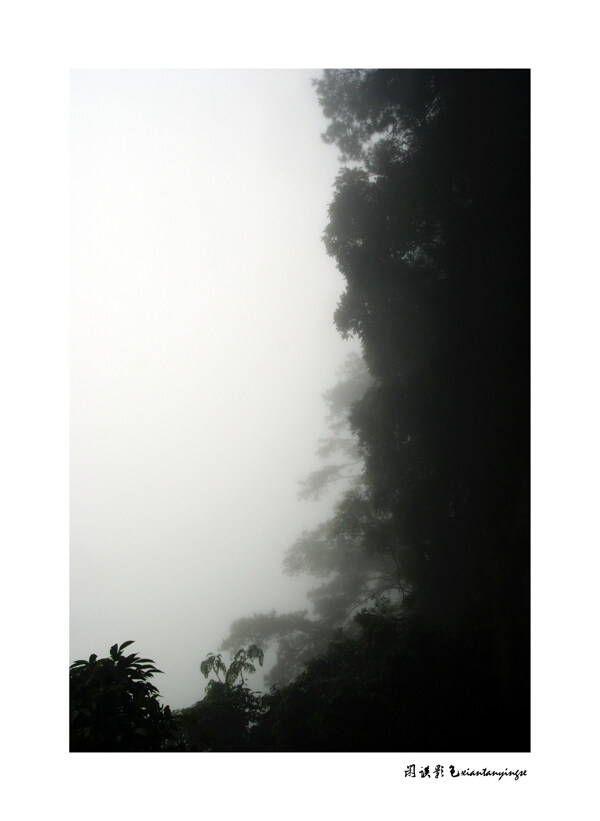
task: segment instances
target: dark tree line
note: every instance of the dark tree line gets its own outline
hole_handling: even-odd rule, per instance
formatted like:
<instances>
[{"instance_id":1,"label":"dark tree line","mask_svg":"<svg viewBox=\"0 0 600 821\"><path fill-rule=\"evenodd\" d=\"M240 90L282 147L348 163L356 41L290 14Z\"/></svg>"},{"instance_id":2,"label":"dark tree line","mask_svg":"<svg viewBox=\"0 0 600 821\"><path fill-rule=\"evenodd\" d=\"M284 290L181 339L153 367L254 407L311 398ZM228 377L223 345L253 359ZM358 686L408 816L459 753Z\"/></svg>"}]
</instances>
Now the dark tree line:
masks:
<instances>
[{"instance_id":1,"label":"dark tree line","mask_svg":"<svg viewBox=\"0 0 600 821\"><path fill-rule=\"evenodd\" d=\"M315 87L329 125L323 139L339 147L344 165L337 178L323 241L347 282L334 319L341 334L359 338L369 379L350 404L349 421L360 458L360 478L343 496L331 521L299 540L286 557L287 568L327 569L329 582L313 592L313 614L245 618L234 624L228 642L278 639L283 656L303 661L314 653L316 635L320 651L356 604L366 605L365 591L398 604L379 616L385 634L396 633L385 654L373 657L365 649L364 618L344 633L356 663L343 676L354 695L339 714L354 715L379 698L386 704L386 721L376 717L350 742L339 721L320 718L315 724L328 739L287 736L289 746L320 749L529 749L529 508L530 368L529 71L346 70L326 71ZM310 712L304 688L338 700L344 688L320 666L324 654L288 686L288 699L303 692L303 710ZM364 669L383 668L371 698L355 697ZM273 670L275 678L296 669L288 663ZM335 464L321 473L324 479L338 476ZM369 587L370 576L387 580ZM327 590L337 590L334 609ZM282 711L281 722L296 713Z\"/></svg>"},{"instance_id":2,"label":"dark tree line","mask_svg":"<svg viewBox=\"0 0 600 821\"><path fill-rule=\"evenodd\" d=\"M330 521L303 534L285 556L286 572L312 574L320 583L309 595L311 612L259 614L236 621L223 647L234 652L243 644L276 645L278 657L269 682L275 685L265 697L224 686L212 695L226 700L245 729L209 749L340 751L379 750L494 751L529 749L530 437L530 121L529 72L524 70L327 70L314 86L329 124L323 138L338 147L343 164L335 185L323 242L347 282L334 318L341 335L359 339L363 358L350 361L337 386L327 394L332 434L320 448L328 463L305 481L302 492L309 497L340 481L344 489ZM208 694L195 716L215 714ZM194 731L199 739L209 725L198 720ZM208 735L219 735L214 721Z\"/></svg>"}]
</instances>

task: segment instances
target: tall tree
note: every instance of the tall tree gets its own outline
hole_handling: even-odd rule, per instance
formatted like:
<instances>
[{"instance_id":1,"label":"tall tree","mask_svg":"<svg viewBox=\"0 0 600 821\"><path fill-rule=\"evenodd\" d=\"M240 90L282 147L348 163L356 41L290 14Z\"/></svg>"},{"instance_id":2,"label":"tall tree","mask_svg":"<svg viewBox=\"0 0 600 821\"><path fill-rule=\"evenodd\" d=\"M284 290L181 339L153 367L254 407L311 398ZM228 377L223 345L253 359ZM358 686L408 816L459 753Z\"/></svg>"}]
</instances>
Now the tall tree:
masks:
<instances>
[{"instance_id":1,"label":"tall tree","mask_svg":"<svg viewBox=\"0 0 600 821\"><path fill-rule=\"evenodd\" d=\"M264 654L261 648L252 645L247 648L238 649L228 667L224 663L220 654L210 653L199 666L203 676L209 680L205 690L205 697L190 707L174 711L173 716L176 723L181 744L189 751L200 752L247 752L253 749L253 728L264 711L261 694L250 689L247 685L247 677L256 672L255 660L262 666Z\"/></svg>"},{"instance_id":2,"label":"tall tree","mask_svg":"<svg viewBox=\"0 0 600 821\"><path fill-rule=\"evenodd\" d=\"M277 660L265 678L268 685L287 683L302 671L307 661L323 650L341 626L353 631L353 618L357 611L381 597L391 599L398 598L401 586L393 554L384 542L368 552L364 548L361 532L341 526L350 509L355 512L362 506L368 506L364 486L363 459L356 436L350 428L349 417L352 408L373 382L361 357L351 352L338 374L338 383L324 394L330 435L320 440L318 454L326 464L300 482L299 497L317 499L328 491L339 494L332 517L311 530L305 530L284 554L284 572L291 576L305 575L316 579L319 583L307 593L308 606L305 610L288 613L261 613L238 619L232 624L229 635L222 644L222 649L232 652L236 647L250 642L275 648Z\"/></svg>"},{"instance_id":3,"label":"tall tree","mask_svg":"<svg viewBox=\"0 0 600 821\"><path fill-rule=\"evenodd\" d=\"M348 418L359 474L346 489L330 521L298 540L286 557L287 572L308 571L327 580L311 593L315 612L241 620L232 627L238 639L255 626L277 638L287 649L287 667L321 649L302 674L273 696L261 725L272 749L372 749L525 750L529 748L529 286L529 75L528 71L331 70L314 84L329 125L323 139L339 147L343 166L337 178L323 240L347 283L334 317L341 335L358 337L369 374L362 396L353 400ZM375 560L382 561L384 584L396 591L396 608L359 614L354 633L348 630L348 603L364 605ZM338 479L348 467L336 463L306 480L307 495ZM346 627L325 651L320 627ZM358 733L353 730L358 713L368 717ZM383 719L395 740L384 740Z\"/></svg>"},{"instance_id":4,"label":"tall tree","mask_svg":"<svg viewBox=\"0 0 600 821\"><path fill-rule=\"evenodd\" d=\"M406 581L412 610L434 626L459 631L475 620L485 625L494 648L495 671L507 704L512 698L524 726L528 707L529 563L529 75L528 71L346 70L325 72L315 88L330 124L323 138L339 147L345 165L337 179L324 240L347 284L334 318L342 335L358 335L374 384L354 407L351 420L365 458L365 484L374 518L386 522L386 539ZM359 516L350 514L346 527L360 525Z\"/></svg>"}]
</instances>

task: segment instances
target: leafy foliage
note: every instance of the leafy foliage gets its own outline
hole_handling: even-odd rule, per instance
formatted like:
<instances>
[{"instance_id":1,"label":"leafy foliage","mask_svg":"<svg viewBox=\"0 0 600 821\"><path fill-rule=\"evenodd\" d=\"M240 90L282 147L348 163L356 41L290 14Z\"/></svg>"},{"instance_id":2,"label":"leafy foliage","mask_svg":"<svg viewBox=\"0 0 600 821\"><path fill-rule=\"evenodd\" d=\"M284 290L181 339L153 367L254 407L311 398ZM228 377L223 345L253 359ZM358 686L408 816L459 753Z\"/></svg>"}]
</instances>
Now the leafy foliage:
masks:
<instances>
[{"instance_id":1,"label":"leafy foliage","mask_svg":"<svg viewBox=\"0 0 600 821\"><path fill-rule=\"evenodd\" d=\"M261 667L263 665L264 657L264 653L261 648L255 645L251 645L247 650L240 648L235 655L226 674L226 684L233 687L239 676L240 680L240 686L244 687L244 673L248 675L256 672L256 667L250 661L256 659Z\"/></svg>"},{"instance_id":2,"label":"leafy foliage","mask_svg":"<svg viewBox=\"0 0 600 821\"><path fill-rule=\"evenodd\" d=\"M287 685L273 690L263 699L267 710L260 719L255 732L256 745L262 750L274 752L390 752L402 750L452 752L512 750L514 743L515 722L511 707L502 696L502 686L498 679L490 675L492 650L476 628L455 636L433 628L382 603L355 616L355 632L339 631L324 652L309 661L304 672Z\"/></svg>"},{"instance_id":3,"label":"leafy foliage","mask_svg":"<svg viewBox=\"0 0 600 821\"><path fill-rule=\"evenodd\" d=\"M319 442L318 455L323 459L332 460L300 482L299 498L310 499L317 499L333 485L338 485L342 479L342 488L348 486L352 487L359 483L362 476L362 458L357 438L351 430L349 424L349 415L353 406L363 395L372 382L363 359L355 351L348 355L344 364L338 373L338 383L322 395L328 408L327 420L331 434Z\"/></svg>"},{"instance_id":4,"label":"leafy foliage","mask_svg":"<svg viewBox=\"0 0 600 821\"><path fill-rule=\"evenodd\" d=\"M159 671L151 659L139 658L137 654L124 655L123 650L134 642L127 641L119 646L115 644L110 649L108 657L100 659L93 653L88 660L77 660L70 667L70 749L74 752L139 752L175 749L174 726L169 707L160 705L158 688L149 680Z\"/></svg>"},{"instance_id":5,"label":"leafy foliage","mask_svg":"<svg viewBox=\"0 0 600 821\"><path fill-rule=\"evenodd\" d=\"M338 176L323 240L347 282L334 319L342 335L358 337L373 383L351 410L350 421L364 459L363 495L347 499L336 515L335 533L353 535L367 551L388 549L404 582L404 610L434 630L450 629L457 640L476 625L493 652L487 657L491 674L503 682L502 701L512 704L514 738L523 746L528 733L529 585L529 74L525 71L326 71L315 87L330 124L323 138L336 145L350 163Z\"/></svg>"},{"instance_id":6,"label":"leafy foliage","mask_svg":"<svg viewBox=\"0 0 600 821\"><path fill-rule=\"evenodd\" d=\"M200 669L206 679L212 671L217 676L217 680L220 681L219 673L222 673L224 676L228 673L225 665L221 658L221 654L210 653L207 657L201 664Z\"/></svg>"},{"instance_id":7,"label":"leafy foliage","mask_svg":"<svg viewBox=\"0 0 600 821\"><path fill-rule=\"evenodd\" d=\"M428 610L437 606L439 619L454 618L499 591L499 575L509 587L528 574L527 496L529 417L529 224L528 171L529 165L528 74L520 71L417 71L327 71L316 88L330 125L325 136L357 164L339 173L324 242L348 282L335 318L341 333L359 336L374 383L353 407L350 419L365 460L366 485L375 527L358 505L348 505L339 522L341 529L359 534L364 543L376 544L382 531L377 522L386 521L386 541L395 554L407 583Z\"/></svg>"},{"instance_id":8,"label":"leafy foliage","mask_svg":"<svg viewBox=\"0 0 600 821\"><path fill-rule=\"evenodd\" d=\"M233 752L250 751L252 747L252 731L264 709L261 694L246 686L244 675L248 676L256 672L255 660L262 667L264 659L262 648L251 644L247 649L239 648L228 668L219 654L210 653L201 664L200 669L206 679L214 674L216 678L210 678L205 689L205 697L191 707L173 712L181 742L188 749L194 751Z\"/></svg>"}]
</instances>

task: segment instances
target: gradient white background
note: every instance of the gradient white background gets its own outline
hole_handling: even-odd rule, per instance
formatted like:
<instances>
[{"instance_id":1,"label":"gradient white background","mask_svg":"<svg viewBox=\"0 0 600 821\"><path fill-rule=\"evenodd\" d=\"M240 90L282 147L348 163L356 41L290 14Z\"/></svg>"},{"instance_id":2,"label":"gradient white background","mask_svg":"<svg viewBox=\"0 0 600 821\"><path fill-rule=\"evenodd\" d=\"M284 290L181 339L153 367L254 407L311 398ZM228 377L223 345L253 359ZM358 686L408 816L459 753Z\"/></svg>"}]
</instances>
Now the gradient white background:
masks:
<instances>
[{"instance_id":1,"label":"gradient white background","mask_svg":"<svg viewBox=\"0 0 600 821\"><path fill-rule=\"evenodd\" d=\"M315 454L319 437L327 433L322 392L336 382L336 371L350 347L337 333L331 319L344 282L320 242L338 164L337 150L319 139L325 125L311 81L319 71L76 71L71 74L71 612L71 657L106 654L111 643L134 639L141 655L152 657L165 674L158 681L163 699L174 708L188 706L204 694L199 662L224 639L233 618L275 608L283 612L304 605L304 585L282 576L282 553L303 530L327 514L329 507L297 501L297 481L319 464Z\"/></svg>"}]
</instances>

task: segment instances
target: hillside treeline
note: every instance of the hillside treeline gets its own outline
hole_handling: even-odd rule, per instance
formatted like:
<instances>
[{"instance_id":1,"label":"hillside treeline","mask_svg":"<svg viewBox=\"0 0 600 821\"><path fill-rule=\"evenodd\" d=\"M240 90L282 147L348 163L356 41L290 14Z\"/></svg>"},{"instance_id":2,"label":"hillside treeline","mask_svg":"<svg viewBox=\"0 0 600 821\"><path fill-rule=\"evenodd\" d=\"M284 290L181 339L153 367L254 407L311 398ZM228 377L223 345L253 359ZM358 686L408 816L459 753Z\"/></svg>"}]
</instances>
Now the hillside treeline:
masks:
<instances>
[{"instance_id":1,"label":"hillside treeline","mask_svg":"<svg viewBox=\"0 0 600 821\"><path fill-rule=\"evenodd\" d=\"M323 240L347 284L333 318L340 333L359 341L362 356L352 356L326 399L331 433L319 447L325 465L302 483L303 496L317 496L332 486L341 488L331 520L300 536L284 557L285 572L311 574L316 580L305 612L255 614L236 621L221 649L233 653L230 665L212 653L201 667L209 682L204 700L166 717L170 738L152 749L276 751L525 751L529 749L530 666L530 77L526 70L327 70L314 86L328 126L322 138L339 149L341 161ZM248 680L268 645L277 651L267 695L251 691Z\"/></svg>"}]
</instances>

